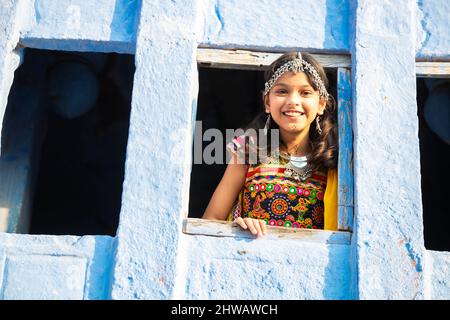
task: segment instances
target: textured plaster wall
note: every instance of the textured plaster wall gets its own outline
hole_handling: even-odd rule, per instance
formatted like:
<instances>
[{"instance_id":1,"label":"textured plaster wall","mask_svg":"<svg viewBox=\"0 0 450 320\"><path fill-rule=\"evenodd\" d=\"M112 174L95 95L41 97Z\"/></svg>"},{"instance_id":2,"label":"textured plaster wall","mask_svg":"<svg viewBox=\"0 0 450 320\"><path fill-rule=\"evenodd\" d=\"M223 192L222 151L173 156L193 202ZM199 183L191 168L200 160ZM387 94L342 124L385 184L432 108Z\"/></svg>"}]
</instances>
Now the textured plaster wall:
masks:
<instances>
[{"instance_id":1,"label":"textured plaster wall","mask_svg":"<svg viewBox=\"0 0 450 320\"><path fill-rule=\"evenodd\" d=\"M27 23L21 34L21 41L24 45L33 47L38 44L41 49L62 50L73 50L73 44L72 40L76 40L78 44L78 51L102 51L128 53L134 53L135 47L135 32L138 21L140 0L98 0L94 1L54 0L24 0L29 3L29 7Z\"/></svg>"},{"instance_id":2,"label":"textured plaster wall","mask_svg":"<svg viewBox=\"0 0 450 320\"><path fill-rule=\"evenodd\" d=\"M416 22L417 34L416 43L417 57L426 59L431 57L445 59L450 59L450 2L443 0L417 0Z\"/></svg>"},{"instance_id":3,"label":"textured plaster wall","mask_svg":"<svg viewBox=\"0 0 450 320\"><path fill-rule=\"evenodd\" d=\"M365 1L357 1L354 11L356 26L353 37L352 62L354 69L354 139L355 203L358 255L359 298L364 299L402 299L425 298L423 284L424 255L420 179L420 160L416 103L415 46L414 3L410 1L393 1L386 0L377 2Z\"/></svg>"},{"instance_id":4,"label":"textured plaster wall","mask_svg":"<svg viewBox=\"0 0 450 320\"><path fill-rule=\"evenodd\" d=\"M450 299L450 252L445 252L427 251L427 257L429 260L429 269L426 275L428 278L426 284L428 291L429 298L434 299L441 299L446 300Z\"/></svg>"},{"instance_id":5,"label":"textured plaster wall","mask_svg":"<svg viewBox=\"0 0 450 320\"><path fill-rule=\"evenodd\" d=\"M182 1L161 6L148 1L143 1L137 41L136 60L138 67L136 71L121 219L112 294L112 298L180 298L201 296L211 298L224 297L227 292L229 298L243 298L245 293L254 297L317 298L327 296L331 298L349 298L349 276L348 246L343 245L338 249L310 243L304 244L292 241L246 241L200 236L194 238L181 234L181 221L186 215L188 200L191 140L193 135L192 120L195 115L198 77L195 64L195 53L198 43L208 41L210 45L243 46L250 43L252 47L292 47L295 43L291 23L279 21L279 10L272 14L273 8L279 8L268 1L259 1L255 3L258 19L247 17L244 23L241 18L249 9L247 2L220 2L202 6L202 2ZM250 281L239 286L237 278L249 264L247 273L253 277L275 283L277 287L267 291L269 285L262 283L252 288ZM323 39L317 42L312 33L304 42L307 47L323 47ZM301 275L295 285L290 284L299 270L321 270L318 274ZM316 24L319 31L323 29L326 12L325 2L317 2L323 6L314 8L323 17L322 24ZM288 1L283 8L300 8L297 1ZM195 287L211 288L209 292L197 293ZM222 31L215 29L217 22L216 17L220 17ZM255 30L251 41L244 30ZM296 254L304 247L308 255ZM247 251L252 254L235 256L239 252ZM301 29L302 21L296 21L297 29ZM213 7L215 16L211 20L210 14ZM233 280L227 277L237 271ZM339 274L325 270L340 270ZM260 21L267 23L261 28ZM278 270L283 264L283 271Z\"/></svg>"},{"instance_id":6,"label":"textured plaster wall","mask_svg":"<svg viewBox=\"0 0 450 320\"><path fill-rule=\"evenodd\" d=\"M237 48L265 49L285 51L289 49L307 49L311 51L325 48L329 51L349 52L348 36L349 18L349 0L319 0L315 1L303 0L274 2L270 0L242 1L238 0L211 0L205 8L204 18L205 25L202 44L216 47Z\"/></svg>"},{"instance_id":7,"label":"textured plaster wall","mask_svg":"<svg viewBox=\"0 0 450 320\"><path fill-rule=\"evenodd\" d=\"M50 1L28 0L8 1L0 1L0 130L2 125L7 99L13 80L14 72L21 60L21 46L25 45L42 49L68 49L76 51L133 51L135 43L135 24L139 15L139 1L103 1L102 5L106 10L110 5L115 16L102 16L84 1ZM111 274L114 258L116 239L104 236L87 236L83 237L65 236L37 236L0 233L0 298L5 299L105 299L110 296ZM74 34L64 22L67 15L66 9L69 3L78 7L89 13L91 20L103 21L106 25L109 18L112 30L106 31L99 35L93 21L89 28L83 26L83 34ZM8 221L7 217L12 213L2 205L4 199L0 197L0 226ZM14 199L23 197L24 188L16 188L8 191ZM22 153L31 151L22 145L27 142L22 139L19 143ZM0 183L9 182L3 174L0 178ZM27 120L28 115L24 115L20 125ZM107 43L111 38L113 45Z\"/></svg>"},{"instance_id":8,"label":"textured plaster wall","mask_svg":"<svg viewBox=\"0 0 450 320\"><path fill-rule=\"evenodd\" d=\"M0 299L106 299L108 296L111 272L111 263L115 242L113 238L104 236L87 236L83 237L65 236L38 236L0 233Z\"/></svg>"},{"instance_id":9,"label":"textured plaster wall","mask_svg":"<svg viewBox=\"0 0 450 320\"><path fill-rule=\"evenodd\" d=\"M190 160L194 113L197 91L196 50L201 30L201 11L200 2L186 1L160 3L152 1L143 1L136 47L136 63L137 67L134 80L133 101L131 113L125 179L123 189L121 218L118 233L118 249L115 264L112 298L134 299L155 298L166 299L172 296L177 274L176 266L180 243L182 218L187 213L190 169Z\"/></svg>"},{"instance_id":10,"label":"textured plaster wall","mask_svg":"<svg viewBox=\"0 0 450 320\"><path fill-rule=\"evenodd\" d=\"M235 298L325 299L449 298L449 253L425 251L423 246L415 89L415 55L444 56L449 53L448 36L437 31L449 24L434 7L448 8L447 0L414 2L405 0L388 1L287 0L282 4L267 0L253 1L118 1L68 1L30 0L0 2L0 120L2 117L14 70L19 62L15 48L19 40L25 45L40 48L88 51L136 52L136 67L120 224L116 237L32 236L0 233L0 297L7 299L34 298L102 299ZM351 53L352 59L355 190L355 228L351 245L329 245L298 240L245 239L187 235L182 233L182 219L187 215L193 127L197 93L196 50L198 46L275 50L301 49ZM81 14L74 27L67 19L77 18L77 11Z\"/></svg>"},{"instance_id":11,"label":"textured plaster wall","mask_svg":"<svg viewBox=\"0 0 450 320\"><path fill-rule=\"evenodd\" d=\"M190 258L186 259L184 272L187 276L184 285L180 287L175 296L190 299L333 299L349 299L350 274L349 269L350 260L349 251L349 245L328 245L302 241L298 239L284 240L260 239L256 240L197 236L183 236L182 240L186 249L185 256Z\"/></svg>"}]
</instances>

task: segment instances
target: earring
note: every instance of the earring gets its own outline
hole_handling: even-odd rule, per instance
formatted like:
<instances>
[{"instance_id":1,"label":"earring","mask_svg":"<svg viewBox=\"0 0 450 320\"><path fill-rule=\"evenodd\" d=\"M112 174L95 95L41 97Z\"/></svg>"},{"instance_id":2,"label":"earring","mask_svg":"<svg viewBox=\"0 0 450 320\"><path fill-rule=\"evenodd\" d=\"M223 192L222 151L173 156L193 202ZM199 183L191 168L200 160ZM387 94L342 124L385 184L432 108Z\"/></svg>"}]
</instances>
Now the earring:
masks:
<instances>
[{"instance_id":1,"label":"earring","mask_svg":"<svg viewBox=\"0 0 450 320\"><path fill-rule=\"evenodd\" d=\"M264 135L267 135L268 131L270 127L271 116L269 112L264 128Z\"/></svg>"},{"instance_id":2,"label":"earring","mask_svg":"<svg viewBox=\"0 0 450 320\"><path fill-rule=\"evenodd\" d=\"M319 135L323 134L322 133L322 130L320 126L320 116L317 116L316 119L316 129Z\"/></svg>"}]
</instances>

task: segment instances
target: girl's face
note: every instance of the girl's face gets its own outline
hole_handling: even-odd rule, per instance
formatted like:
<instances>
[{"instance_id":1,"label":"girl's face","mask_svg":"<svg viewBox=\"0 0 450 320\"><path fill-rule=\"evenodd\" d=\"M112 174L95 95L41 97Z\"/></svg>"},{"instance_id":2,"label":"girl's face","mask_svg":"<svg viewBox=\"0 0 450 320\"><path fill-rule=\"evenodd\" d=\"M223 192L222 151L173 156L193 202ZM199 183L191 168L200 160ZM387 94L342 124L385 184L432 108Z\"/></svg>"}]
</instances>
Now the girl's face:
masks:
<instances>
[{"instance_id":1,"label":"girl's face","mask_svg":"<svg viewBox=\"0 0 450 320\"><path fill-rule=\"evenodd\" d=\"M294 73L290 71L283 74L277 81L270 91L264 98L264 103L266 112L270 112L273 120L277 123L280 128L280 133L282 136L288 134L298 134L304 131L309 132L310 125L315 119L317 115L322 115L326 105L326 101L319 96L319 91L315 91L311 85L307 76L304 72Z\"/></svg>"}]
</instances>

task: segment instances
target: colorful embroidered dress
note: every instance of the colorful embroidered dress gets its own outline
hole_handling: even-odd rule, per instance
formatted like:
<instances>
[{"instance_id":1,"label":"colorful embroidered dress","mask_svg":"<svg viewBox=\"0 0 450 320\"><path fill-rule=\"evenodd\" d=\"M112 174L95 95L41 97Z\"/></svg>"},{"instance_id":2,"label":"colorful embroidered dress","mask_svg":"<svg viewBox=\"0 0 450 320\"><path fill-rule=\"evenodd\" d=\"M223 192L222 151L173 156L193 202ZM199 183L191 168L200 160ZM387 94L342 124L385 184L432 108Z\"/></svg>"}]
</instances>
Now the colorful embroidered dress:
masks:
<instances>
[{"instance_id":1,"label":"colorful embroidered dress","mask_svg":"<svg viewBox=\"0 0 450 320\"><path fill-rule=\"evenodd\" d=\"M244 185L229 215L229 220L235 220L238 216L265 220L268 225L277 226L282 226L290 228L301 228L324 229L324 196L327 184L327 174L322 172L316 171L312 173L310 177L303 181L301 179L295 178L289 173L288 161L280 157L278 161L254 165L247 165L248 168ZM233 141L232 146L235 152L239 145L239 137Z\"/></svg>"}]
</instances>

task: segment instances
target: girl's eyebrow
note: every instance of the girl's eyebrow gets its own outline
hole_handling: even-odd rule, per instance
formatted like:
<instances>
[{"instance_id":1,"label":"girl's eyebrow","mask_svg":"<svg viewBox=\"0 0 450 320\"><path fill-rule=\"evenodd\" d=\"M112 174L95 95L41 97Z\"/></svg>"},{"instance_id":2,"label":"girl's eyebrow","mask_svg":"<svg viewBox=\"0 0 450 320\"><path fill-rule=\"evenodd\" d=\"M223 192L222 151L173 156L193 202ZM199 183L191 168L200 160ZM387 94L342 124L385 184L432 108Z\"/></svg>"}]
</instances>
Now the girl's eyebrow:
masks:
<instances>
[{"instance_id":1,"label":"girl's eyebrow","mask_svg":"<svg viewBox=\"0 0 450 320\"><path fill-rule=\"evenodd\" d=\"M290 85L285 83L278 83L273 86L280 86L278 85L283 86L290 87ZM303 85L300 87L304 88L307 87L312 88L312 86L308 84Z\"/></svg>"}]
</instances>

